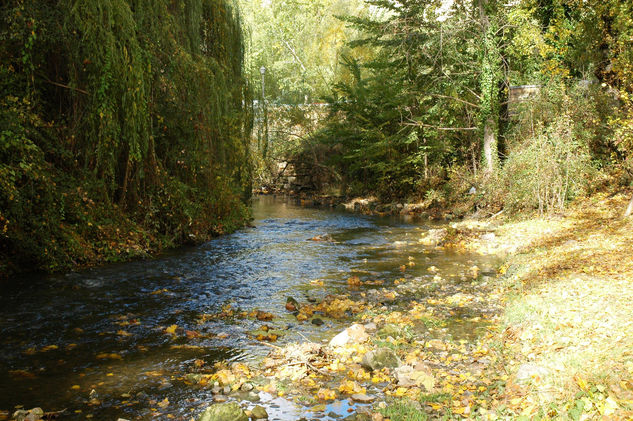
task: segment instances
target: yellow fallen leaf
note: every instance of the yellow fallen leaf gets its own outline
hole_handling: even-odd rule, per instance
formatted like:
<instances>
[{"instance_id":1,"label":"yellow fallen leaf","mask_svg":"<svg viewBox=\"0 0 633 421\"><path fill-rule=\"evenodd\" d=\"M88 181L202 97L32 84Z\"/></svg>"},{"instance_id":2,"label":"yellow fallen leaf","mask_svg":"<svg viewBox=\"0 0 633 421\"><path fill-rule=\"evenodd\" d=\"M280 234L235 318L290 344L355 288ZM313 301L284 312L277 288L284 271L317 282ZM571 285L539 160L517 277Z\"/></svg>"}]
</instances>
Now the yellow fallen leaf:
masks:
<instances>
[{"instance_id":1,"label":"yellow fallen leaf","mask_svg":"<svg viewBox=\"0 0 633 421\"><path fill-rule=\"evenodd\" d=\"M97 359L104 359L121 360L123 359L121 355L114 353L101 353L96 356Z\"/></svg>"},{"instance_id":2,"label":"yellow fallen leaf","mask_svg":"<svg viewBox=\"0 0 633 421\"><path fill-rule=\"evenodd\" d=\"M163 373L159 371L147 371L142 374L145 374L147 376L155 377L159 377L163 375Z\"/></svg>"},{"instance_id":3,"label":"yellow fallen leaf","mask_svg":"<svg viewBox=\"0 0 633 421\"><path fill-rule=\"evenodd\" d=\"M366 393L366 389L354 381L349 380L345 380L340 384L339 389L338 387L339 392L346 394L364 394Z\"/></svg>"},{"instance_id":4,"label":"yellow fallen leaf","mask_svg":"<svg viewBox=\"0 0 633 421\"><path fill-rule=\"evenodd\" d=\"M50 346L46 346L41 349L41 352L46 352L52 350L57 350L59 347L56 345L48 345Z\"/></svg>"},{"instance_id":5,"label":"yellow fallen leaf","mask_svg":"<svg viewBox=\"0 0 633 421\"><path fill-rule=\"evenodd\" d=\"M320 388L317 392L316 397L317 399L322 400L334 400L336 397L336 393L332 390L325 388Z\"/></svg>"},{"instance_id":6,"label":"yellow fallen leaf","mask_svg":"<svg viewBox=\"0 0 633 421\"><path fill-rule=\"evenodd\" d=\"M175 335L176 331L178 327L176 324L173 324L165 329L165 333L173 335Z\"/></svg>"},{"instance_id":7,"label":"yellow fallen leaf","mask_svg":"<svg viewBox=\"0 0 633 421\"><path fill-rule=\"evenodd\" d=\"M70 388L74 390L79 390L80 388L80 386L78 385L74 385Z\"/></svg>"},{"instance_id":8,"label":"yellow fallen leaf","mask_svg":"<svg viewBox=\"0 0 633 421\"><path fill-rule=\"evenodd\" d=\"M576 376L575 380L576 380L577 385L583 390L587 390L588 385L586 381L579 376Z\"/></svg>"},{"instance_id":9,"label":"yellow fallen leaf","mask_svg":"<svg viewBox=\"0 0 633 421\"><path fill-rule=\"evenodd\" d=\"M157 407L158 406L163 409L164 409L169 405L169 401L168 398L165 398L165 399L157 403Z\"/></svg>"},{"instance_id":10,"label":"yellow fallen leaf","mask_svg":"<svg viewBox=\"0 0 633 421\"><path fill-rule=\"evenodd\" d=\"M408 389L403 387L399 387L393 392L393 396L400 397L401 397L405 396L408 390Z\"/></svg>"}]
</instances>

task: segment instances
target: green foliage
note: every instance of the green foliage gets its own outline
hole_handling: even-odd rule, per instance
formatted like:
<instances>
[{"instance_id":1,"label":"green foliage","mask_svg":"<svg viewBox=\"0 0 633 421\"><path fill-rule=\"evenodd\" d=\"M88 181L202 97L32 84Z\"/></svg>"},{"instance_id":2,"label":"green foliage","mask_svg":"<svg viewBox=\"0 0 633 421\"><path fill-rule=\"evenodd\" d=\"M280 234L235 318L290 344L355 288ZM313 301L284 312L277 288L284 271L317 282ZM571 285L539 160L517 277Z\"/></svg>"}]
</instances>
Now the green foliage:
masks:
<instances>
[{"instance_id":1,"label":"green foliage","mask_svg":"<svg viewBox=\"0 0 633 421\"><path fill-rule=\"evenodd\" d=\"M502 199L506 207L512 210L523 209L538 209L540 213L562 210L568 200L588 191L596 175L595 161L593 161L597 147L592 143L597 136L595 128L599 127L600 114L595 106L599 101L598 92L591 96L588 88L576 88L569 91L562 85L551 85L536 99L525 105L524 118L515 128L511 136L510 153L501 175L502 189ZM592 144L594 152L592 157Z\"/></svg>"},{"instance_id":2,"label":"green foliage","mask_svg":"<svg viewBox=\"0 0 633 421\"><path fill-rule=\"evenodd\" d=\"M403 126L399 124L402 109L415 100L404 90L402 79L382 71L364 79L358 62L351 60L346 63L355 78L353 84L340 84L337 88L338 98L333 100L332 115L328 126L319 134L332 148L343 147L343 153L332 156L328 163L344 174L347 180L363 180L366 189L372 190L384 197L404 196L411 193L419 178L418 174L422 165L424 146L414 126Z\"/></svg>"},{"instance_id":3,"label":"green foliage","mask_svg":"<svg viewBox=\"0 0 633 421\"><path fill-rule=\"evenodd\" d=\"M334 87L333 110L327 125L307 142L306 150L327 149L325 163L340 175L349 194L376 194L384 199L418 199L436 207L457 206L460 214L477 207L523 209L560 210L568 200L585 192L599 176L598 170L611 165L631 163L633 93L631 4L617 1L529 0L507 4L494 0L463 0L453 2L449 9L436 1L404 2L367 1L384 12L369 16L351 16L344 19L363 36L348 44L351 49L345 59L348 78ZM511 85L532 84L542 93L527 102L509 101ZM356 49L370 48L375 52L369 59ZM477 194L466 195L475 186Z\"/></svg>"},{"instance_id":4,"label":"green foliage","mask_svg":"<svg viewBox=\"0 0 633 421\"><path fill-rule=\"evenodd\" d=\"M344 70L340 64L340 56L346 49L345 45L354 35L354 31L335 17L339 15L367 13L362 0L341 1L331 0L313 0L309 1L295 0L239 0L249 34L248 38L247 71L253 81L261 81L260 66L266 66L266 95L269 100L286 104L300 104L306 101L313 102L327 95L333 83L342 76Z\"/></svg>"},{"instance_id":5,"label":"green foliage","mask_svg":"<svg viewBox=\"0 0 633 421\"><path fill-rule=\"evenodd\" d=\"M457 2L446 19L438 19L439 2L407 2L393 6L385 2L368 2L373 5L388 10L374 18L355 17L346 19L351 25L364 32L365 37L350 44L354 48L371 47L375 52L374 59L361 61L350 56L345 62L350 79L336 86L333 113L328 127L316 136L333 145L341 145L342 157L329 163L341 171L351 186L357 180L363 180L365 192L373 191L384 198L422 198L427 189L434 188L433 173L441 173L456 162L463 162L480 155L483 127L491 123L495 136L498 130L499 98L499 81L503 75L500 50L504 32L494 13L495 2L490 2L484 12L472 6L471 2Z\"/></svg>"},{"instance_id":6,"label":"green foliage","mask_svg":"<svg viewBox=\"0 0 633 421\"><path fill-rule=\"evenodd\" d=\"M246 214L241 200L250 189L248 150L251 126L250 90L243 71L244 52L240 21L230 2L223 0L107 0L102 2L10 0L0 7L0 93L2 133L0 182L2 186L2 261L35 262L38 269L57 270L74 264L102 260L99 256L115 259L128 252L117 244L126 236L135 237L142 246L139 255L161 246L202 240L214 233L230 230ZM118 225L122 230L108 229Z\"/></svg>"}]
</instances>

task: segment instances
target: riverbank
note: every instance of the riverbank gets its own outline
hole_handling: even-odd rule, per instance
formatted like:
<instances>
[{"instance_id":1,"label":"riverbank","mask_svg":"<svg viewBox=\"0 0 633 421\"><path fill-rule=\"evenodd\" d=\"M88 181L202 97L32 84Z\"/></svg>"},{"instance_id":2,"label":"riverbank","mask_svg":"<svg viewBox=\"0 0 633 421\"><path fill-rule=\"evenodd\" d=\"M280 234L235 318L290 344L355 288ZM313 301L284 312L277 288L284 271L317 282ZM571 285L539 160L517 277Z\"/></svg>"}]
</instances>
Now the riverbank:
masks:
<instances>
[{"instance_id":1,"label":"riverbank","mask_svg":"<svg viewBox=\"0 0 633 421\"><path fill-rule=\"evenodd\" d=\"M24 227L0 216L0 224L4 224L5 231L0 246L0 282L8 282L11 276L31 272L58 273L159 256L162 252L182 246L202 244L217 236L233 232L247 224L251 216L247 206L238 196L226 194L212 199L207 198L173 197L166 195L158 198L163 202L156 203L152 200L139 201L134 208L123 207L103 200L97 192L91 192L78 187L60 194L64 215L58 219Z\"/></svg>"},{"instance_id":2,"label":"riverbank","mask_svg":"<svg viewBox=\"0 0 633 421\"><path fill-rule=\"evenodd\" d=\"M275 191L264 189L258 189L253 194L265 196L269 195L290 198L302 206L313 207L325 207L372 216L400 216L420 220L448 221L468 217L473 206L469 201L465 201L462 205L449 208L445 206L440 206L432 200L408 203L404 201L387 203L373 196L359 197L351 197L339 195L333 195L314 193L295 193L291 191ZM493 214L485 214L481 217L491 216Z\"/></svg>"},{"instance_id":3,"label":"riverbank","mask_svg":"<svg viewBox=\"0 0 633 421\"><path fill-rule=\"evenodd\" d=\"M328 402L344 399L368 405L357 407L347 419L363 420L486 419L630 419L633 414L633 347L629 306L633 299L633 261L629 255L633 241L632 221L620 218L628 200L628 196L599 194L573 204L565 214L546 218L466 220L427 233L417 240L440 249L504 257L495 277L475 266L455 279L431 267L432 280L406 279L384 290L357 312L356 323L335 337L326 345L309 342L275 349L256 372L264 392L292 398L301 387L301 394L317 413L326 409ZM222 383L230 368L210 376L207 380ZM350 289L363 283L359 278L349 278ZM411 293L419 299L403 303L402 297ZM312 316L309 305L305 321Z\"/></svg>"},{"instance_id":4,"label":"riverbank","mask_svg":"<svg viewBox=\"0 0 633 421\"><path fill-rule=\"evenodd\" d=\"M621 218L628 201L628 195L609 195L602 193L573 203L564 215L498 223L463 222L455 225L466 239L465 248L483 253L508 253L509 257L501 269L500 285L504 290L505 310L495 338L505 362L505 368L510 376L504 392L505 408L530 419L535 417L573 419L632 419L633 399L633 339L630 334L631 322L630 304L633 300L633 260L630 256L633 244L633 220ZM481 230L489 232L483 235L472 235Z\"/></svg>"}]
</instances>

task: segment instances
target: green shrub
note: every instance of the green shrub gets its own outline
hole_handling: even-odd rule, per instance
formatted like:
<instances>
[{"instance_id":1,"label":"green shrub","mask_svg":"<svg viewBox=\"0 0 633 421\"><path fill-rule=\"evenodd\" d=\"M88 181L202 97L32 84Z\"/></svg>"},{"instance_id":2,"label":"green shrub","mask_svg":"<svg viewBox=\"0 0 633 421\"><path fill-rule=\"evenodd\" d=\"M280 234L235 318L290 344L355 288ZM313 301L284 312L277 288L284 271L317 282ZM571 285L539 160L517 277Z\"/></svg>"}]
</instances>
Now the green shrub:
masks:
<instances>
[{"instance_id":1,"label":"green shrub","mask_svg":"<svg viewBox=\"0 0 633 421\"><path fill-rule=\"evenodd\" d=\"M591 156L587 147L574 137L570 129L571 122L566 115L555 121L551 126L542 129L511 153L503 169L501 177L505 192L504 200L506 207L515 210L527 208L538 209L540 213L562 210L568 200L586 191L590 182L590 178L595 171L591 162Z\"/></svg>"},{"instance_id":2,"label":"green shrub","mask_svg":"<svg viewBox=\"0 0 633 421\"><path fill-rule=\"evenodd\" d=\"M564 208L567 201L587 192L598 173L597 168L600 158L601 114L595 92L579 87L570 89L561 84L554 83L543 88L542 94L524 107L510 136L509 153L498 180L491 180L491 190L496 190L496 195L509 210L537 209L541 213L558 211Z\"/></svg>"}]
</instances>

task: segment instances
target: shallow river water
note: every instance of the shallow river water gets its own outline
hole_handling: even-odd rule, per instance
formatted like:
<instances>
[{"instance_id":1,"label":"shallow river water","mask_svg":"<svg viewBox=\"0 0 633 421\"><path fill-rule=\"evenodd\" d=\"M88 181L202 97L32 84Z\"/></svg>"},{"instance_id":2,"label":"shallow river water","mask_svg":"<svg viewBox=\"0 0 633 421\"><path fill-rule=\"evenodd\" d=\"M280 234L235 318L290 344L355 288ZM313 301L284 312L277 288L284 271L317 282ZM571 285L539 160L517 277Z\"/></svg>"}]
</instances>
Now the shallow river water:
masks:
<instances>
[{"instance_id":1,"label":"shallow river water","mask_svg":"<svg viewBox=\"0 0 633 421\"><path fill-rule=\"evenodd\" d=\"M259 197L253 203L253 226L196 247L179 249L152 260L134 262L49 277L28 277L4 288L0 301L0 410L13 411L20 405L29 408L40 406L46 411L66 410L63 419L115 420L119 417L131 419L191 419L213 400L209 389L190 387L180 380L198 359L212 365L216 361L253 361L266 354L270 349L247 334L263 324L255 320L200 320L201 315L215 313L228 304L247 311L261 309L277 315L271 325L286 332L278 342L324 341L349 324L350 320L325 320L325 326L316 326L308 322L300 323L283 308L288 295L304 302L308 297L319 299L328 294L347 291L347 280L352 274L364 279L381 279L388 285L398 278L430 277L429 266L435 266L450 275L476 263L484 271L493 264L481 257L432 249L417 242L429 225L400 218L380 218L297 206L290 200ZM314 414L287 401L262 394L261 404L267 408L272 419L291 420ZM349 408L345 401L331 404L326 410L345 414ZM329 233L333 241L315 242L308 239ZM418 262L403 273L399 268L411 261ZM455 330L454 335L470 335L468 329ZM176 325L178 334L172 335L165 330ZM156 406L167 397L168 405ZM152 408L163 414L156 418Z\"/></svg>"}]
</instances>

